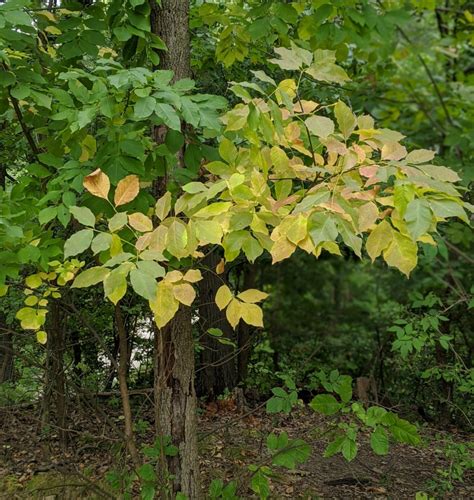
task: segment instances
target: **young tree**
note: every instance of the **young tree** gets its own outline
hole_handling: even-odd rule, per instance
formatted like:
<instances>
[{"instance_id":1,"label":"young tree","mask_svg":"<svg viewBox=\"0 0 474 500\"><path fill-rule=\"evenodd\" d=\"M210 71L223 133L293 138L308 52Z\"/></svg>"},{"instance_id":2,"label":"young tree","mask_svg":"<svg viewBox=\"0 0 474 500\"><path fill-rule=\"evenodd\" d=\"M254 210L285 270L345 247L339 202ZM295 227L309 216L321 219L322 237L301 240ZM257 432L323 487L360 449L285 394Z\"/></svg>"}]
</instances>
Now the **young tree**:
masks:
<instances>
[{"instance_id":1,"label":"young tree","mask_svg":"<svg viewBox=\"0 0 474 500\"><path fill-rule=\"evenodd\" d=\"M8 212L8 252L27 249L25 262L17 260L1 273L13 279L27 264L38 269L25 278L27 297L17 316L24 328L36 332L39 342L47 342L43 328L51 299L60 299L61 288L71 283L73 289L103 284L105 297L117 307L129 288L148 303L156 325L155 406L162 442L170 437L178 452L160 463L164 481L172 474L171 492L199 498L194 381L194 352L191 326L196 284L203 278L200 268L210 244L223 248L225 262L233 262L242 253L251 264L266 251L275 263L290 257L298 248L318 258L324 252L340 255L348 250L361 257L364 246L372 261L379 257L408 276L417 263L418 242L432 244L437 224L451 217L467 218L461 196L454 185L459 177L446 167L430 164L435 152L427 150L406 151L401 134L385 128L377 129L370 115L356 116L343 100L323 106L303 94L315 81L339 85L349 79L331 50L308 50L297 44L274 49L278 57L268 60L281 78L279 82L261 70L254 71L250 81L231 84L238 103L219 120L219 111L227 106L224 98L198 92L188 76L187 2L139 3L98 3L82 11L38 11L32 3L11 1L2 12L6 28L2 31L3 65L0 77L4 105L10 121L21 128L33 156L22 185L1 195L4 205L22 198L30 191L46 205L40 212L29 206L21 226ZM268 294L251 287L236 294L223 282L213 300L234 329L242 322L257 328L264 326L260 304ZM134 456L124 368L119 368L130 455ZM157 71L140 65L160 65L155 49L164 49L156 33L164 37L169 51ZM208 142L218 143L218 152L209 150ZM235 27L234 40L242 31ZM183 21L176 26L173 15Z\"/></svg>"}]
</instances>

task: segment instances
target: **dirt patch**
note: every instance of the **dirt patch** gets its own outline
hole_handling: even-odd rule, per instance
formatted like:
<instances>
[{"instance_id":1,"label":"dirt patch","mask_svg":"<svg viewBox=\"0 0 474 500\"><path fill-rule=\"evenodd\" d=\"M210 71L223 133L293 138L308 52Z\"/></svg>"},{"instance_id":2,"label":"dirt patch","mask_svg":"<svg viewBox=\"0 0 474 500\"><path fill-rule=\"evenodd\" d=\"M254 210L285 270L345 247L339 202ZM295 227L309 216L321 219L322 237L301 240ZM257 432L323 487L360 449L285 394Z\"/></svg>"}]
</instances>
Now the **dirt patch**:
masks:
<instances>
[{"instance_id":1,"label":"dirt patch","mask_svg":"<svg viewBox=\"0 0 474 500\"><path fill-rule=\"evenodd\" d=\"M367 441L363 439L355 460L349 463L338 455L327 459L321 458L327 441L319 435L328 422L308 409L299 409L289 417L269 416L261 409L248 416L239 415L234 407L212 411L203 409L200 419L200 447L203 484L207 487L212 479L237 480L239 495L243 498L254 498L248 487L251 473L247 467L251 464L266 464L269 459L265 438L269 432L287 432L291 438L302 438L311 445L312 451L310 459L292 471L277 467L271 481L271 498L338 499L413 499L418 491L426 491L427 483L437 476L437 470L451 466L440 451L441 445L435 431L423 430L424 445L418 448L402 445L393 445L389 455L382 457L373 454ZM115 498L104 478L106 473L124 462L124 452L120 437L122 421L119 410L108 405L101 405L101 412L86 412L76 408L69 413L70 429L68 446L63 450L59 445L58 434L54 428L42 432L38 410L34 407L25 407L0 411L0 498L59 498L64 499ZM474 475L472 471L466 474L464 482L456 485L454 491L443 498L474 498ZM150 444L153 440L151 420L152 412L142 408L140 415L142 429L139 434L140 442ZM468 436L458 434L452 437L457 441L466 441Z\"/></svg>"}]
</instances>

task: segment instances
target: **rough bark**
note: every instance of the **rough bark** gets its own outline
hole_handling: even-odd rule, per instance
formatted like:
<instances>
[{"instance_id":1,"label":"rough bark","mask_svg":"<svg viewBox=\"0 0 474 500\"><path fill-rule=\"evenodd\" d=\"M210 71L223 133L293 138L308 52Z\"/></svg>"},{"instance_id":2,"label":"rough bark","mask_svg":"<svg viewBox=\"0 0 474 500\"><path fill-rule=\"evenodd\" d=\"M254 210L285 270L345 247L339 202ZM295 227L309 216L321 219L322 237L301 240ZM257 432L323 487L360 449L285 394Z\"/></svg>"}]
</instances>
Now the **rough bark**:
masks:
<instances>
[{"instance_id":1,"label":"rough bark","mask_svg":"<svg viewBox=\"0 0 474 500\"><path fill-rule=\"evenodd\" d=\"M231 339L235 336L233 330L225 316L215 303L215 296L218 289L222 284L222 277L215 274L215 269L220 259L219 254L215 251L208 253L201 264L208 270L203 272L203 278L199 283L199 323L200 343L203 348L200 354L200 365L197 371L197 391L200 396L205 396L211 400L222 394L225 389L232 390L238 384L237 361L237 354L232 346L225 345L206 333L209 328L217 328L221 329L225 337Z\"/></svg>"},{"instance_id":2,"label":"rough bark","mask_svg":"<svg viewBox=\"0 0 474 500\"><path fill-rule=\"evenodd\" d=\"M154 378L155 422L157 437L170 436L173 444L179 451L175 457L163 457L157 471L162 480L167 481L170 473L174 476L171 489L172 497L180 491L191 499L199 499L199 467L197 443L196 398L194 383L194 345L191 320L191 308L181 307L171 322L165 328L156 331L155 338ZM160 5L154 0L150 0L151 12L151 31L162 39L168 48L166 52L161 51L159 69L174 71L174 81L191 76L190 65L189 0L161 0ZM168 177L166 173L163 177L154 181L153 190L156 196L162 195L166 190ZM166 126L155 127L153 134L157 143L163 142L166 134ZM179 165L183 166L182 159L185 151L179 151L178 155Z\"/></svg>"},{"instance_id":3,"label":"rough bark","mask_svg":"<svg viewBox=\"0 0 474 500\"><path fill-rule=\"evenodd\" d=\"M157 436L163 437L171 436L172 444L178 448L178 454L173 457L163 457L158 472L163 483L167 482L170 474L174 476L172 486L173 493L181 492L191 499L196 499L200 497L199 488L199 473L197 443L196 399L194 384L194 345L191 326L191 308L182 306L173 320L161 330L157 330L155 338L154 394L155 400L155 422Z\"/></svg>"},{"instance_id":4,"label":"rough bark","mask_svg":"<svg viewBox=\"0 0 474 500\"><path fill-rule=\"evenodd\" d=\"M168 49L167 51L160 51L160 69L166 69L174 71L174 81L185 78L191 77L190 60L190 44L189 21L189 0L161 0L161 8L155 0L150 0L151 14L151 26L152 32L160 37L166 45Z\"/></svg>"}]
</instances>

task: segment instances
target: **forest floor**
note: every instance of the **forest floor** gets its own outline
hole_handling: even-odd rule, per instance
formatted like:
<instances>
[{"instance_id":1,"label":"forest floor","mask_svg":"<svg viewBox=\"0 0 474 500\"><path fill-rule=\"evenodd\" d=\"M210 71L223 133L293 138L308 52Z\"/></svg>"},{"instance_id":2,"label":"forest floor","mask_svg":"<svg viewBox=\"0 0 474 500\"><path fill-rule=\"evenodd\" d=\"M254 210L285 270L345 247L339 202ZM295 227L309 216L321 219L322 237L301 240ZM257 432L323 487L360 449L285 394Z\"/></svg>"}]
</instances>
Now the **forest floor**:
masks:
<instances>
[{"instance_id":1,"label":"forest floor","mask_svg":"<svg viewBox=\"0 0 474 500\"><path fill-rule=\"evenodd\" d=\"M238 493L243 498L254 498L248 487L250 474L247 465L268 463L265 440L268 433L286 431L291 438L302 438L312 446L311 458L292 472L277 467L271 481L271 498L334 499L414 499L417 492L427 490L428 484L436 478L440 469L448 469L451 465L441 451L443 440L449 434L425 428L423 432L423 445L416 448L398 444L391 448L389 455L381 457L373 454L367 440L363 440L356 458L349 464L339 455L326 459L321 457L327 442L320 436L327 423L326 419L305 408L300 408L287 417L269 416L261 409L239 415L234 404L224 406L209 405L202 408L199 424L202 482L207 487L211 480L220 478L226 482L236 478L239 485ZM0 499L39 498L53 500L117 498L104 480L105 474L120 462L123 451L116 437L122 422L118 409L105 404L99 406L100 411L88 412L76 407L71 410L68 416L74 430L69 433L69 444L65 450L60 450L57 432L41 433L38 409L31 407L0 409ZM474 499L474 470L466 474L463 483L455 484L454 491L436 498ZM152 426L145 423L152 414L142 402L140 441L152 443ZM448 436L458 442L466 442L473 437L453 431Z\"/></svg>"}]
</instances>

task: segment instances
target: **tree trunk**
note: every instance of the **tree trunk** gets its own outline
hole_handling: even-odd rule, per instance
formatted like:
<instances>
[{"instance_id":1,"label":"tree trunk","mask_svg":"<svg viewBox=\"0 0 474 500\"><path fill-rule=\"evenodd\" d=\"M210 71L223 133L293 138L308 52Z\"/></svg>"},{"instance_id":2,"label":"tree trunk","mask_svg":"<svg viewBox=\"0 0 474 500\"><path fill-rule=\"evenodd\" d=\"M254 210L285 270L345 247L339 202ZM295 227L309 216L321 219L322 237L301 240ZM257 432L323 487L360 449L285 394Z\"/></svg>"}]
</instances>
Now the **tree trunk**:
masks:
<instances>
[{"instance_id":1,"label":"tree trunk","mask_svg":"<svg viewBox=\"0 0 474 500\"><path fill-rule=\"evenodd\" d=\"M189 0L161 0L161 8L155 0L150 0L151 14L151 28L152 32L160 37L167 46L168 51L160 51L160 69L172 70L174 73L174 81L191 77L190 60L190 44L189 21Z\"/></svg>"},{"instance_id":2,"label":"tree trunk","mask_svg":"<svg viewBox=\"0 0 474 500\"><path fill-rule=\"evenodd\" d=\"M120 357L119 358L118 375L124 420L125 434L125 439L126 445L136 469L140 466L140 461L135 442L133 427L133 421L127 380L128 368L128 343L127 334L121 311L120 306L116 304L115 309L115 325L118 333Z\"/></svg>"},{"instance_id":3,"label":"tree trunk","mask_svg":"<svg viewBox=\"0 0 474 500\"><path fill-rule=\"evenodd\" d=\"M206 333L210 328L220 328L226 338L231 339L235 337L233 329L226 319L225 315L217 306L215 302L216 292L223 283L222 278L215 273L215 269L220 259L219 254L215 251L207 254L202 263L207 270L203 274L203 278L199 283L199 323L200 343L203 348L200 355L200 365L197 371L197 379L198 395L214 399L226 389L232 390L238 384L237 362L237 353L232 346L222 344L217 339Z\"/></svg>"},{"instance_id":4,"label":"tree trunk","mask_svg":"<svg viewBox=\"0 0 474 500\"><path fill-rule=\"evenodd\" d=\"M2 327L6 327L6 324L4 320L4 316L2 312L0 312L0 384L6 382L10 382L14 380L14 362L13 337L11 332L1 330Z\"/></svg>"},{"instance_id":5,"label":"tree trunk","mask_svg":"<svg viewBox=\"0 0 474 500\"><path fill-rule=\"evenodd\" d=\"M42 406L42 422L44 427L51 424L51 414L53 414L55 426L57 427L61 445L65 447L67 443L66 420L67 407L66 406L65 383L64 360L65 344L64 333L62 327L62 323L61 312L57 300L51 303L48 319L47 334L48 334L47 351L46 370L44 384L44 392Z\"/></svg>"},{"instance_id":6,"label":"tree trunk","mask_svg":"<svg viewBox=\"0 0 474 500\"><path fill-rule=\"evenodd\" d=\"M174 319L162 329L157 331L155 337L154 393L155 401L155 423L157 436L163 439L170 435L172 444L178 448L177 456L163 456L158 473L163 483L169 478L169 474L173 475L172 490L173 494L181 492L191 499L196 499L200 497L199 484L199 468L197 442L196 398L194 384L194 344L191 325L191 308L182 305Z\"/></svg>"},{"instance_id":7,"label":"tree trunk","mask_svg":"<svg viewBox=\"0 0 474 500\"><path fill-rule=\"evenodd\" d=\"M173 478L171 491L173 495L180 491L192 500L200 498L199 481L199 467L197 443L196 397L194 383L194 344L192 332L191 309L181 306L172 321L163 329L155 332L154 385L155 411L155 424L157 437L171 436L172 444L178 448L178 454L173 457L164 457L156 473L164 480L168 481L168 474L172 474ZM174 71L174 81L190 76L189 0L162 0L158 3L154 0L150 0L151 12L151 31L162 39L168 48L167 52L160 52L160 62L159 69ZM153 190L155 195L162 195L167 189L167 174L154 183ZM167 127L155 127L154 138L157 143L163 143ZM183 167L184 150L178 152L179 164Z\"/></svg>"}]
</instances>

